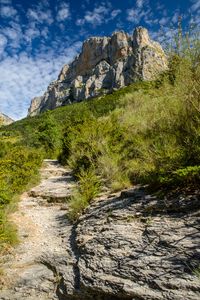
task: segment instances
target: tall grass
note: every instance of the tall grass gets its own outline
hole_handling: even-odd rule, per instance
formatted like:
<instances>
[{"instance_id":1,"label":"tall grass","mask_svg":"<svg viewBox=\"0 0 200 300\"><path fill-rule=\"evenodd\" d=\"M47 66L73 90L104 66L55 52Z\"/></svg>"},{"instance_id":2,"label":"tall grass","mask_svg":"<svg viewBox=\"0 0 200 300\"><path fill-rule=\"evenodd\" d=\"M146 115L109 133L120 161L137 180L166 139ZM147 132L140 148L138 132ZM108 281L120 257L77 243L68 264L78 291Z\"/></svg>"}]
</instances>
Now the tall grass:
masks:
<instances>
[{"instance_id":1,"label":"tall grass","mask_svg":"<svg viewBox=\"0 0 200 300\"><path fill-rule=\"evenodd\" d=\"M131 184L146 183L159 187L165 184L169 186L189 184L196 184L199 179L200 149L200 75L200 68L199 64L194 65L189 59L185 59L175 55L171 60L169 71L158 80L148 84L144 83L144 89L141 82L139 89L130 91L119 98L116 108L104 116L97 117L93 114L78 124L76 122L68 123L65 132L61 159L69 164L77 176L83 171L95 170L96 177L101 178L110 189L117 190L127 187ZM75 216L78 210L78 216L89 203L85 200L83 207L80 203L81 196L72 198Z\"/></svg>"},{"instance_id":2,"label":"tall grass","mask_svg":"<svg viewBox=\"0 0 200 300\"><path fill-rule=\"evenodd\" d=\"M141 183L147 183L159 187L165 185L171 187L175 185L196 184L199 180L200 150L200 53L199 33L194 27L191 32L183 32L180 22L168 54L169 58L169 70L160 76L155 82L138 82L111 94L94 99L59 108L36 117L23 120L10 125L0 130L3 136L12 138L19 137L14 145L30 147L47 156L54 157L58 155L61 162L70 166L78 180L79 184L70 203L70 213L73 219L80 215L100 190L102 183L114 191L128 187L132 184ZM6 148L1 148L0 154L5 161ZM5 192L4 202L8 197ZM11 147L11 143L5 147ZM8 160L5 164L9 166Z\"/></svg>"},{"instance_id":3,"label":"tall grass","mask_svg":"<svg viewBox=\"0 0 200 300\"><path fill-rule=\"evenodd\" d=\"M8 144L8 145L5 144L2 148L0 160L0 253L9 245L13 245L17 240L17 236L16 231L11 223L10 225L8 216L16 200L18 195L26 189L28 185L34 184L39 176L38 171L42 161L42 157L41 153L33 149L31 149L21 146L12 145ZM6 148L7 152L4 152Z\"/></svg>"}]
</instances>

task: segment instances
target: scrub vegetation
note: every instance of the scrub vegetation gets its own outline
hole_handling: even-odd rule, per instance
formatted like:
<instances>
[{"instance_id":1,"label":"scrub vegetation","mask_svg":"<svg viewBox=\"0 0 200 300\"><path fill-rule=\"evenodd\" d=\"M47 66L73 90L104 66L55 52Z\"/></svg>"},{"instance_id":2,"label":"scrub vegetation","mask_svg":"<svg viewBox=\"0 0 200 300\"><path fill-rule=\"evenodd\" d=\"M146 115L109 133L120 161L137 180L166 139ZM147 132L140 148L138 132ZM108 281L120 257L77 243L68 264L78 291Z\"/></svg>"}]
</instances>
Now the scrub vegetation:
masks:
<instances>
[{"instance_id":1,"label":"scrub vegetation","mask_svg":"<svg viewBox=\"0 0 200 300\"><path fill-rule=\"evenodd\" d=\"M7 216L18 196L29 185L34 183L38 176L38 170L44 158L54 158L58 157L62 164L70 166L78 182L77 187L69 203L70 209L69 215L74 221L98 194L103 186L115 191L121 190L137 183L150 185L157 189L192 186L196 187L200 180L200 69L199 40L195 39L195 43L188 42L188 37L178 36L182 41L183 48L177 47L176 53L169 53L169 70L160 76L155 82L138 82L108 95L48 111L36 117L27 118L0 129L1 142L0 147L0 245L2 249L7 245L16 241L15 231L8 222Z\"/></svg>"}]
</instances>

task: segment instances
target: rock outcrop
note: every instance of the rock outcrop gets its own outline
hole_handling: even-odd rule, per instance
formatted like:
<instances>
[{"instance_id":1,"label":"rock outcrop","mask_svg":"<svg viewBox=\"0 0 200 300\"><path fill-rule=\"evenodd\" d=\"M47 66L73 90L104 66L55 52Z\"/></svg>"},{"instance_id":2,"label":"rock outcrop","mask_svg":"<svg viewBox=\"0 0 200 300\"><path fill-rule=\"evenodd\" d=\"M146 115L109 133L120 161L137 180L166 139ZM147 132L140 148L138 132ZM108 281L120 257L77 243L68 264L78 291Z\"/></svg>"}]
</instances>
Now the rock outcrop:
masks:
<instances>
[{"instance_id":1,"label":"rock outcrop","mask_svg":"<svg viewBox=\"0 0 200 300\"><path fill-rule=\"evenodd\" d=\"M8 125L14 122L14 120L13 120L9 117L4 114L0 113L0 126Z\"/></svg>"},{"instance_id":2,"label":"rock outcrop","mask_svg":"<svg viewBox=\"0 0 200 300\"><path fill-rule=\"evenodd\" d=\"M81 54L76 57L72 63L63 67L56 81L52 82L43 96L34 98L32 101L28 114L32 116L36 115L48 109L53 109L60 106L80 101L101 95L123 87L133 82L140 80L153 80L162 72L167 69L167 59L160 45L149 38L148 32L145 28L137 27L132 36L122 31L113 33L112 37L91 37L83 43Z\"/></svg>"},{"instance_id":3,"label":"rock outcrop","mask_svg":"<svg viewBox=\"0 0 200 300\"><path fill-rule=\"evenodd\" d=\"M187 194L168 196L164 199L160 199L150 194L142 187L136 187L114 195L103 194L89 207L85 213L74 225L68 220L66 211L68 207L67 202L62 202L70 196L74 188L75 183L70 170L66 170L55 161L46 160L41 172L42 182L28 193L23 194L19 207L12 217L18 228L21 243L4 265L5 283L0 293L0 300L66 300L171 300L200 300L200 294L200 251L199 247L200 241L200 201L199 191L191 192Z\"/></svg>"},{"instance_id":4,"label":"rock outcrop","mask_svg":"<svg viewBox=\"0 0 200 300\"><path fill-rule=\"evenodd\" d=\"M120 196L101 201L88 209L87 213L82 217L76 227L76 253L78 253L78 264L77 280L79 284L79 294L83 296L77 299L136 300L196 300L200 298L199 272L200 262L200 253L199 249L200 239L200 224L199 219L200 209L199 194L181 195L166 198L162 200L147 193L144 188L137 187L132 190L123 191Z\"/></svg>"}]
</instances>

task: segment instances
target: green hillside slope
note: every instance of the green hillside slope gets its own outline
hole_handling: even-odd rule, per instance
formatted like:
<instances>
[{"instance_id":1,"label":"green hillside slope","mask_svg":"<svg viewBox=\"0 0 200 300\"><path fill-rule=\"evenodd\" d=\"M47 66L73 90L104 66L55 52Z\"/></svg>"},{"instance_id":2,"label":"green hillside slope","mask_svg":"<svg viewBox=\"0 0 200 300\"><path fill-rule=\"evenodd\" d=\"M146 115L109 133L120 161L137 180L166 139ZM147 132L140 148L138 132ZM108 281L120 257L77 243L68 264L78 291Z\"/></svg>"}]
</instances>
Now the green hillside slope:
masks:
<instances>
[{"instance_id":1,"label":"green hillside slope","mask_svg":"<svg viewBox=\"0 0 200 300\"><path fill-rule=\"evenodd\" d=\"M191 64L189 60L181 59L176 56L172 61L168 72L153 82L139 82L106 96L75 104L49 111L36 117L27 118L0 129L0 203L1 207L0 222L0 242L2 249L5 244L14 242L16 236L7 221L7 214L15 201L17 195L27 188L27 184L33 184L37 178L37 173L43 158L51 158L58 157L63 164L69 164L80 183L70 202L70 216L75 220L83 210L105 185L114 191L122 189L137 183L150 185L157 189L187 186L196 187L200 180L200 64Z\"/></svg>"}]
</instances>

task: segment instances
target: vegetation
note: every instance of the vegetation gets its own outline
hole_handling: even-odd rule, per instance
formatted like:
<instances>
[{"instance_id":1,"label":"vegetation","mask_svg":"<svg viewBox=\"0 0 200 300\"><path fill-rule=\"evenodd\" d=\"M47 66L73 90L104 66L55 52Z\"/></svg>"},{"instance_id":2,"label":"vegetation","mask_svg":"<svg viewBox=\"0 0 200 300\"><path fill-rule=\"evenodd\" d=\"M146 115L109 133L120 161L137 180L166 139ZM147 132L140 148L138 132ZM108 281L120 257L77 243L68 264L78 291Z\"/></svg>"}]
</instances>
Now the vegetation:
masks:
<instances>
[{"instance_id":1,"label":"vegetation","mask_svg":"<svg viewBox=\"0 0 200 300\"><path fill-rule=\"evenodd\" d=\"M27 148L23 146L11 146L5 145L1 148L7 148L7 152L0 160L0 252L9 244L14 244L17 240L16 232L13 226L9 223L7 218L8 214L12 209L14 204L15 204L17 195L24 191L27 185L34 184L37 178L38 174L38 169L42 161L42 157L39 152L35 150ZM1 153L2 156L2 150Z\"/></svg>"},{"instance_id":2,"label":"vegetation","mask_svg":"<svg viewBox=\"0 0 200 300\"><path fill-rule=\"evenodd\" d=\"M58 157L63 164L68 164L72 169L79 183L69 204L71 209L69 214L72 219L76 219L100 191L102 185L116 191L137 183L147 183L157 188L191 185L197 186L200 178L200 67L199 40L188 40L188 35L183 35L179 28L177 39L178 43L176 53L170 53L169 70L154 82L138 82L111 94L46 112L39 116L22 120L1 129L0 167L1 189L0 194L2 206L1 226L3 239L9 239L5 229L7 225L5 216L7 209L17 194L22 191L38 169L43 157Z\"/></svg>"},{"instance_id":3,"label":"vegetation","mask_svg":"<svg viewBox=\"0 0 200 300\"><path fill-rule=\"evenodd\" d=\"M104 103L108 96L93 102L93 105L97 104L97 110L90 111L88 103L85 107L85 112L78 116L76 120L72 119L68 120L67 125L64 131L63 148L60 158L62 162L70 165L77 177L82 176L91 170L95 173L99 181L113 190L119 190L127 187L131 184L146 183L158 188L166 187L170 188L178 186L192 185L197 186L200 180L200 64L194 64L190 59L173 56L170 62L170 67L168 72L155 82L141 83L130 86L123 95L112 95L115 107L108 111L104 110L104 114L98 111L98 101ZM81 211L85 209L91 200L87 201L84 196L76 191L72 201L70 216L74 218L78 217ZM80 180L78 189L83 184Z\"/></svg>"},{"instance_id":4,"label":"vegetation","mask_svg":"<svg viewBox=\"0 0 200 300\"><path fill-rule=\"evenodd\" d=\"M1 140L0 145L0 253L9 246L7 245L14 245L17 241L17 236L16 231L12 224L9 223L8 218L9 213L11 212L16 205L18 195L32 185L36 184L39 177L39 172L38 172L44 157L56 157L60 148L61 137L60 136L61 133L58 125L52 115L47 112L47 113L43 115L42 121L38 122L37 118L34 120L26 119L11 126L2 127L0 131Z\"/></svg>"}]
</instances>

